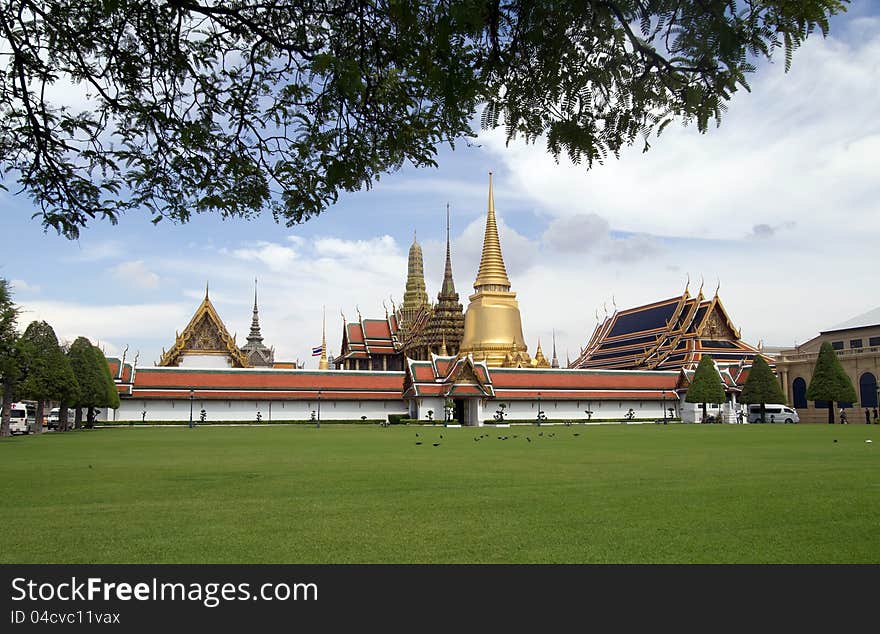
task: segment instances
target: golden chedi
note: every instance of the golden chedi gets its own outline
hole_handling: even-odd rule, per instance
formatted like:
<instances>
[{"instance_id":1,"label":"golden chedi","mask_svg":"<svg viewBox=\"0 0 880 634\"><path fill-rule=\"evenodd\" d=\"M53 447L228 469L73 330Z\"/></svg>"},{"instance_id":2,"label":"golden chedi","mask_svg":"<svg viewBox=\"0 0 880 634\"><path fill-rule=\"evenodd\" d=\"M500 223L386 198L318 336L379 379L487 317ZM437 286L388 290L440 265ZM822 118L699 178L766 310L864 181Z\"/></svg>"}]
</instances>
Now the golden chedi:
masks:
<instances>
[{"instance_id":1,"label":"golden chedi","mask_svg":"<svg viewBox=\"0 0 880 634\"><path fill-rule=\"evenodd\" d=\"M515 293L510 291L510 283L502 255L495 214L491 172L489 178L488 212L480 266L474 285L475 293L469 297L470 302L465 315L464 333L459 350L460 355L471 354L475 360L485 360L490 367L528 366L530 362L522 332L521 317Z\"/></svg>"}]
</instances>

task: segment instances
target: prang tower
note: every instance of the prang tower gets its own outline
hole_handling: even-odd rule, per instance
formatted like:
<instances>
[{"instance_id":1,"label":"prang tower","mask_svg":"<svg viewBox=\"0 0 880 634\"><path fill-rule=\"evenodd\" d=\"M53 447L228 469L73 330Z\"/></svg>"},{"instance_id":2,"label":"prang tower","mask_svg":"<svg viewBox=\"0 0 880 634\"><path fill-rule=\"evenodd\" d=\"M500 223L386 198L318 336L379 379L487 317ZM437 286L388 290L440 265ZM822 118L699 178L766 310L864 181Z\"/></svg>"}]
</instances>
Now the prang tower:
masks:
<instances>
[{"instance_id":1,"label":"prang tower","mask_svg":"<svg viewBox=\"0 0 880 634\"><path fill-rule=\"evenodd\" d=\"M474 285L475 293L468 298L470 302L465 315L464 333L459 350L461 355L471 354L475 360L485 360L490 367L527 367L531 363L523 337L520 313L515 293L510 290L511 286L503 259L495 215L492 176L490 171L489 180L488 211L480 266Z\"/></svg>"}]
</instances>

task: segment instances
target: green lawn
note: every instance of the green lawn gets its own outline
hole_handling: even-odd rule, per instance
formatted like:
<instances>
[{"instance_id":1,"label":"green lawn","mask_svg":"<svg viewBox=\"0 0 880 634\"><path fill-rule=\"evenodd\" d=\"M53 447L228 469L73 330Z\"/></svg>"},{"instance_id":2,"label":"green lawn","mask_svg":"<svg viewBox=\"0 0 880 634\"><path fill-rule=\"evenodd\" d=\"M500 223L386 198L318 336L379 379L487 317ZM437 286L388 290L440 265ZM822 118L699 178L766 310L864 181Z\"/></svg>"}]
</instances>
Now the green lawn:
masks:
<instances>
[{"instance_id":1,"label":"green lawn","mask_svg":"<svg viewBox=\"0 0 880 634\"><path fill-rule=\"evenodd\" d=\"M388 428L326 425L319 430L310 427L110 429L0 440L0 524L3 528L0 562L145 562L592 562L880 562L880 427L860 425L669 425L514 427L507 429ZM474 437L485 432L491 437L475 443Z\"/></svg>"}]
</instances>

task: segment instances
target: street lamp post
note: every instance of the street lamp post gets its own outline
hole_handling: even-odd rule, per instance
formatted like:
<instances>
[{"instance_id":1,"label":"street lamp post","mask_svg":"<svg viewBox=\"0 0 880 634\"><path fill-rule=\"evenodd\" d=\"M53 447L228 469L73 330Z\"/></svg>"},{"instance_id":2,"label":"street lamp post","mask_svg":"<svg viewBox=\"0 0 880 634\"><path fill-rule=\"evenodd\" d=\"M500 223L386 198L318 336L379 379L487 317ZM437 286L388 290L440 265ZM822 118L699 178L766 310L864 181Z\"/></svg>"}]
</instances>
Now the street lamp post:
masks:
<instances>
[{"instance_id":1,"label":"street lamp post","mask_svg":"<svg viewBox=\"0 0 880 634\"><path fill-rule=\"evenodd\" d=\"M541 424L541 417L542 413L541 408L541 396L540 392L538 393L537 394L537 410L538 408L537 417L537 425L540 426Z\"/></svg>"},{"instance_id":2,"label":"street lamp post","mask_svg":"<svg viewBox=\"0 0 880 634\"><path fill-rule=\"evenodd\" d=\"M316 428L320 429L321 397L321 390L319 390L317 394L317 421Z\"/></svg>"},{"instance_id":3,"label":"street lamp post","mask_svg":"<svg viewBox=\"0 0 880 634\"><path fill-rule=\"evenodd\" d=\"M666 425L667 423L667 418L666 414L667 414L665 406L666 392L665 388L662 391L662 396L663 418L663 424Z\"/></svg>"},{"instance_id":4,"label":"street lamp post","mask_svg":"<svg viewBox=\"0 0 880 634\"><path fill-rule=\"evenodd\" d=\"M190 405L189 427L193 429L193 408L194 394L194 390L190 389L189 393Z\"/></svg>"}]
</instances>

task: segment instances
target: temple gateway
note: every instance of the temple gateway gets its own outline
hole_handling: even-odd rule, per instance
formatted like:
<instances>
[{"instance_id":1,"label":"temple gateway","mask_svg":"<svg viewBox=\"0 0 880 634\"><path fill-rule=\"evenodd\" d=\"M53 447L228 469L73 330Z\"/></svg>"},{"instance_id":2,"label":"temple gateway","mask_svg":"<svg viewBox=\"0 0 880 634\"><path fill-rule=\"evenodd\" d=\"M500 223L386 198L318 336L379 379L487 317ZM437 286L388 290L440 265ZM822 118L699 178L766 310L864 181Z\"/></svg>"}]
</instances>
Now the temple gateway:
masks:
<instances>
[{"instance_id":1,"label":"temple gateway","mask_svg":"<svg viewBox=\"0 0 880 634\"><path fill-rule=\"evenodd\" d=\"M206 292L192 319L154 366L141 367L117 358L108 359L122 403L111 415L115 421L186 421L204 410L208 421L387 421L391 415L468 425L516 421L661 421L669 418L696 419L697 405L683 403L685 393L701 354L712 353L728 394L726 403L716 404L712 412L733 423L737 398L758 349L744 343L716 294L709 299L688 294L616 313L599 325L576 361L561 369L554 350L549 361L538 344L532 357L524 340L521 313L504 263L490 172L485 230L480 264L465 311L453 282L448 208L444 277L434 304L426 292L422 249L415 237L409 251L406 287L401 305L387 309L383 318L343 320L341 352L333 361L328 360L325 326L318 370L306 370L294 364L275 361L274 349L263 344L255 289L251 330L243 347L229 333Z\"/></svg>"}]
</instances>

